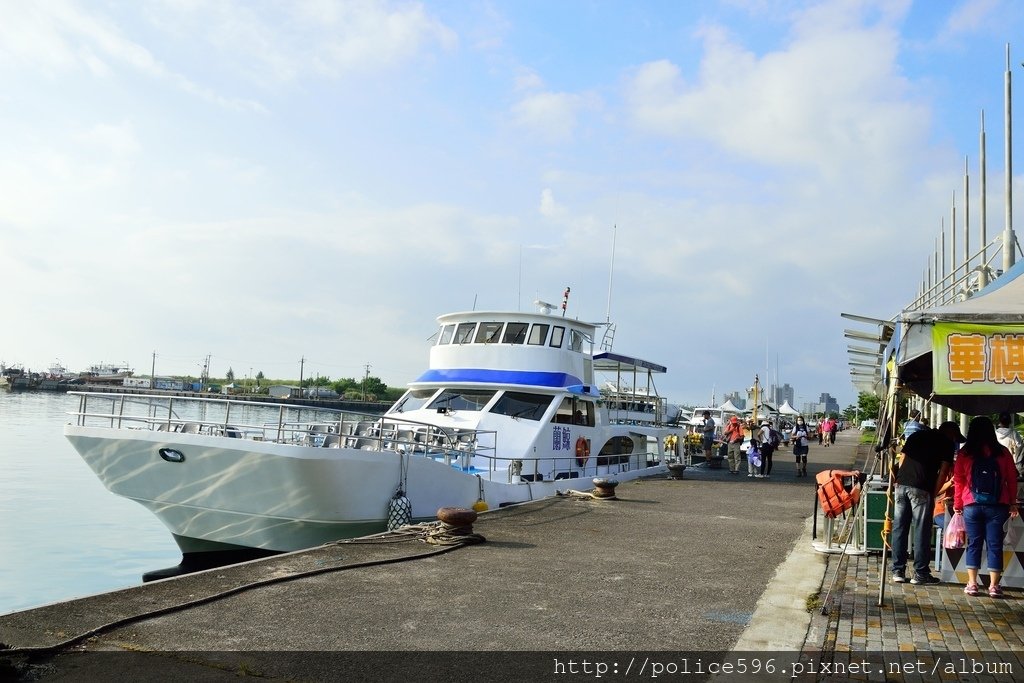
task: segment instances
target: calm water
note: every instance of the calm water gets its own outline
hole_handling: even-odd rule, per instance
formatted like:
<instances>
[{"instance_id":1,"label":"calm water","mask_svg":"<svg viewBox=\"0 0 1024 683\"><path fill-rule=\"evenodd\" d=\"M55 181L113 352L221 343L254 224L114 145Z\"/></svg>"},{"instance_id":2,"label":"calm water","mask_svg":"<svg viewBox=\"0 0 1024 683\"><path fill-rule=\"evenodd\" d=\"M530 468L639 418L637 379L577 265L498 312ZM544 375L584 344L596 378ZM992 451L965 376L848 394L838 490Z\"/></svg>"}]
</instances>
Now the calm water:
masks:
<instances>
[{"instance_id":1,"label":"calm water","mask_svg":"<svg viewBox=\"0 0 1024 683\"><path fill-rule=\"evenodd\" d=\"M0 390L0 614L58 601L141 584L142 573L177 564L181 556L168 531L144 507L108 492L63 436L63 426L68 420L67 412L78 405L76 399L54 392L11 392Z\"/></svg>"}]
</instances>

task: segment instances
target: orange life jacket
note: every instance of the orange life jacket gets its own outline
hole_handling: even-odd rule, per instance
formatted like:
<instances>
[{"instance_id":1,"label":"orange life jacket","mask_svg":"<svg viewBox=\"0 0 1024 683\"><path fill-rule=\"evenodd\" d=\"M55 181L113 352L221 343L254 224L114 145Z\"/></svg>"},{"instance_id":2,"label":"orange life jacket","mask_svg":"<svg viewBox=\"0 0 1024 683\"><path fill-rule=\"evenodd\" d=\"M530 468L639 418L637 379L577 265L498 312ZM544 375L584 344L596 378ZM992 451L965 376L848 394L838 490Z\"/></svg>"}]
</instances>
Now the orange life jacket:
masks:
<instances>
[{"instance_id":1,"label":"orange life jacket","mask_svg":"<svg viewBox=\"0 0 1024 683\"><path fill-rule=\"evenodd\" d=\"M816 478L818 499L826 518L834 518L856 505L859 500L860 488L860 471L836 470L828 470L817 473Z\"/></svg>"}]
</instances>

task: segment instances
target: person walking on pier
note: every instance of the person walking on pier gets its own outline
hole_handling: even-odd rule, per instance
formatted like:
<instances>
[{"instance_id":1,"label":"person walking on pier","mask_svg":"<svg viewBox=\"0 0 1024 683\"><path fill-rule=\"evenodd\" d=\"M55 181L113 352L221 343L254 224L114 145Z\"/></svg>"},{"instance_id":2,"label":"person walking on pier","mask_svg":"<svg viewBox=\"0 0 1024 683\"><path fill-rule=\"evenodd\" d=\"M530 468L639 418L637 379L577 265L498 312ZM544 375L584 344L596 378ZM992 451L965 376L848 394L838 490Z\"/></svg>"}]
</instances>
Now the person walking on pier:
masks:
<instances>
[{"instance_id":1,"label":"person walking on pier","mask_svg":"<svg viewBox=\"0 0 1024 683\"><path fill-rule=\"evenodd\" d=\"M779 446L781 442L781 435L774 429L769 421L766 420L761 422L761 428L759 434L761 445L760 449L761 459L761 465L759 474L757 476L761 478L770 478L773 455L775 451Z\"/></svg>"},{"instance_id":2,"label":"person walking on pier","mask_svg":"<svg viewBox=\"0 0 1024 683\"><path fill-rule=\"evenodd\" d=\"M913 432L904 444L895 468L894 517L892 532L893 561L892 566L893 581L900 584L907 581L908 542L912 523L916 529L913 540L914 548L914 573L909 581L914 585L937 583L941 581L931 573L929 562L933 523L934 500L953 466L954 452L963 438L956 422L943 422L937 430L924 429Z\"/></svg>"},{"instance_id":3,"label":"person walking on pier","mask_svg":"<svg viewBox=\"0 0 1024 683\"><path fill-rule=\"evenodd\" d=\"M791 437L794 444L793 451L796 463L796 477L807 476L807 456L809 452L809 448L808 427L802 416L798 416Z\"/></svg>"},{"instance_id":4,"label":"person walking on pier","mask_svg":"<svg viewBox=\"0 0 1024 683\"><path fill-rule=\"evenodd\" d=\"M730 474L739 474L739 462L741 458L741 446L744 439L744 432L743 425L735 415L730 418L729 423L724 432L724 437L728 445L728 457Z\"/></svg>"},{"instance_id":5,"label":"person walking on pier","mask_svg":"<svg viewBox=\"0 0 1024 683\"><path fill-rule=\"evenodd\" d=\"M983 544L987 550L987 564L990 580L988 592L992 598L1003 597L1000 581L1003 568L1003 552L1004 526L1008 518L1018 516L1016 470L1010 452L998 442L992 421L987 416L977 416L971 420L965 445L957 455L954 468L954 510L963 514L968 538L965 554L965 564L968 576L965 593L971 597L979 594L978 578Z\"/></svg>"},{"instance_id":6,"label":"person walking on pier","mask_svg":"<svg viewBox=\"0 0 1024 683\"><path fill-rule=\"evenodd\" d=\"M705 455L705 461L710 462L712 458L712 452L714 444L714 439L716 431L716 424L709 410L704 410L702 416L703 416L702 431L702 444Z\"/></svg>"}]
</instances>

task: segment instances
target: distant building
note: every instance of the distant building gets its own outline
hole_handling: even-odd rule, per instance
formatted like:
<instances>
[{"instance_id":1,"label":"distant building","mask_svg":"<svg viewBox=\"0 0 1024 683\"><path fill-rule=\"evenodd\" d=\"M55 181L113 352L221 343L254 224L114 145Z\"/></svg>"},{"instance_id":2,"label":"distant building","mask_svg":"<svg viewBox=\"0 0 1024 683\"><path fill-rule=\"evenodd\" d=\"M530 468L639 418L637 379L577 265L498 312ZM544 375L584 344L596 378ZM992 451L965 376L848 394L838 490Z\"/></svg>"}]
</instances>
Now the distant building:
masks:
<instances>
[{"instance_id":1,"label":"distant building","mask_svg":"<svg viewBox=\"0 0 1024 683\"><path fill-rule=\"evenodd\" d=\"M738 392L732 392L724 395L723 403L729 401L730 401L738 408L745 411L747 404L747 399Z\"/></svg>"},{"instance_id":2,"label":"distant building","mask_svg":"<svg viewBox=\"0 0 1024 683\"><path fill-rule=\"evenodd\" d=\"M828 393L822 393L819 399L819 403L823 406L822 412L837 413L841 410L840 406L837 400Z\"/></svg>"}]
</instances>

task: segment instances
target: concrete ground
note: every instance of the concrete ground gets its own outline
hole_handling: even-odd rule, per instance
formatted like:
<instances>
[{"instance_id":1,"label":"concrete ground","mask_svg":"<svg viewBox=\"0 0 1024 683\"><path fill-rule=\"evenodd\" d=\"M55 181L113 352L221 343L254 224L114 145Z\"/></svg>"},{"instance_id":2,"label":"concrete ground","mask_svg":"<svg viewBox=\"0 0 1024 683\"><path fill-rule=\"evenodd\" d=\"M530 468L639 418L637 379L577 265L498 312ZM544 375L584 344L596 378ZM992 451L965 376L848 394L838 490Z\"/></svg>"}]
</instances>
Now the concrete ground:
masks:
<instances>
[{"instance_id":1,"label":"concrete ground","mask_svg":"<svg viewBox=\"0 0 1024 683\"><path fill-rule=\"evenodd\" d=\"M683 480L649 479L619 485L616 500L591 500L569 496L488 512L473 527L487 542L450 549L426 544L419 538L378 538L336 544L0 616L0 642L16 649L0 657L0 681L6 675L52 680L96 680L128 675L137 680L219 680L243 675L286 680L475 680L541 679L589 665L591 675L615 666L618 675L653 674L661 667L696 667L697 654L707 662L729 656L786 658L804 670L874 643L870 618L859 631L845 625L862 617L860 585L869 590L871 557L842 562L836 581L837 556L818 554L811 547L811 515L815 505L814 471L855 464L859 431L846 431L832 448L811 447L809 478L796 478L790 452L778 453L771 479L756 479L701 467L689 467ZM913 623L913 612L892 609L885 613L898 623ZM824 582L835 617L819 614ZM929 586L910 595L932 595L942 587ZM902 643L881 640L879 647L900 649ZM1017 605L1019 593L1004 602Z\"/></svg>"}]
</instances>

